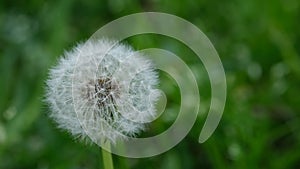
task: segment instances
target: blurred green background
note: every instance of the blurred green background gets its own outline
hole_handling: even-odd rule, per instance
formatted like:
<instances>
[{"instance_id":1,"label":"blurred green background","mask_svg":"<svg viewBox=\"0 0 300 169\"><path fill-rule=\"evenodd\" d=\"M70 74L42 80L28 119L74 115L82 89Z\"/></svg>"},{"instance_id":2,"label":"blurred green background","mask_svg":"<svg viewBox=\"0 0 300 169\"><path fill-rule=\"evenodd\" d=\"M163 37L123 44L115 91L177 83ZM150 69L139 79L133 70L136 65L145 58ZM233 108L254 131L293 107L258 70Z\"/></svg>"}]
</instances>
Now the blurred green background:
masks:
<instances>
[{"instance_id":1,"label":"blurred green background","mask_svg":"<svg viewBox=\"0 0 300 169\"><path fill-rule=\"evenodd\" d=\"M300 1L296 0L253 1L241 0L224 1L208 0L151 0L139 1L135 0L85 1L42 1L38 0L22 1L1 1L0 5L0 165L1 169L37 168L41 169L90 168L102 168L101 150L95 145L86 145L75 140L66 132L56 128L55 123L47 117L48 107L43 102L45 81L49 68L55 64L60 55L78 42L87 40L97 29L109 22L122 16L138 12L151 11L165 12L179 16L193 23L207 35L217 50L225 67L228 89L228 95L224 115L214 135L202 145L197 142L210 102L210 86L206 72L200 60L184 45L173 39L158 35L139 35L125 40L137 50L152 47L161 48L171 51L179 56L186 62L196 75L199 85L201 97L200 115L192 130L184 140L170 151L151 158L133 159L113 156L115 168L145 168L180 169L199 168L242 169L270 168L279 169L300 168L300 62ZM165 114L153 123L145 135L154 135L167 129L175 119L180 105L179 89L171 78L161 72L161 88L166 92L168 99L167 111L172 113Z\"/></svg>"}]
</instances>

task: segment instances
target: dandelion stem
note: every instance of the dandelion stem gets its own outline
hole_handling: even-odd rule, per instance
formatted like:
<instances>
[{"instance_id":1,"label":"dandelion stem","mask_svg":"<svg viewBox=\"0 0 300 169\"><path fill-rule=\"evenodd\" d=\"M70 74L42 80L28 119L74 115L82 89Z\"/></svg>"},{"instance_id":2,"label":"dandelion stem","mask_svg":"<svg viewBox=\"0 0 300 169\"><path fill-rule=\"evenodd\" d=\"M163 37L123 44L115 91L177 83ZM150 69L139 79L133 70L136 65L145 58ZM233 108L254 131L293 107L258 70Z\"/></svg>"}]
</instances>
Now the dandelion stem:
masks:
<instances>
[{"instance_id":1,"label":"dandelion stem","mask_svg":"<svg viewBox=\"0 0 300 169\"><path fill-rule=\"evenodd\" d=\"M107 151L102 148L102 156L104 165L104 169L113 169L113 162L111 153ZM106 148L110 149L110 142L108 141L106 141L104 142L105 146L103 147L108 147Z\"/></svg>"}]
</instances>

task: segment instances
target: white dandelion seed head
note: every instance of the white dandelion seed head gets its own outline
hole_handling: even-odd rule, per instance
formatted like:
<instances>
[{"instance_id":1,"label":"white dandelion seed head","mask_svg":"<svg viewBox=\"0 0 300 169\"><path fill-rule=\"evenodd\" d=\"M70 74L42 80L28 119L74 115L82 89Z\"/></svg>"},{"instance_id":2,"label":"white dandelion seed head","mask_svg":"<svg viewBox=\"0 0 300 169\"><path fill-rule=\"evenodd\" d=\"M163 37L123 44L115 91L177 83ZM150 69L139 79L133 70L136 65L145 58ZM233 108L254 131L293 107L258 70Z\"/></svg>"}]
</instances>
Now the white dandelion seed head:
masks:
<instances>
[{"instance_id":1,"label":"white dandelion seed head","mask_svg":"<svg viewBox=\"0 0 300 169\"><path fill-rule=\"evenodd\" d=\"M85 43L79 44L69 52L65 52L64 57L61 57L57 66L53 67L50 71L49 78L47 81L46 102L49 103L51 110L50 116L55 120L60 128L68 130L73 135L85 139L90 139L97 143L107 139L114 143L119 139L125 138L125 136L134 136L144 129L144 123L155 117L155 103L160 94L155 88L158 83L158 77L151 62L143 57L141 53L136 52L129 46L109 40L101 40L88 41Z\"/></svg>"}]
</instances>

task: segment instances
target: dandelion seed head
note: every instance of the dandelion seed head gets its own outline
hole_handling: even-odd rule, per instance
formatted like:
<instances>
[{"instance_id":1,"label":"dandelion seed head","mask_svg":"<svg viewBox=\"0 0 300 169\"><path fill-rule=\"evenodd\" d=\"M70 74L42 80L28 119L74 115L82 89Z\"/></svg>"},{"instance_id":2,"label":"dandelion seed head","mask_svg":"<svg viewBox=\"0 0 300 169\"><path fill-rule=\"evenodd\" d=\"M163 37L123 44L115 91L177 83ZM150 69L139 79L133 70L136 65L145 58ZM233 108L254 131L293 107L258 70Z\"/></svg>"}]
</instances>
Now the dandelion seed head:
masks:
<instances>
[{"instance_id":1,"label":"dandelion seed head","mask_svg":"<svg viewBox=\"0 0 300 169\"><path fill-rule=\"evenodd\" d=\"M51 111L50 115L58 125L59 128L66 129L73 135L82 139L90 139L98 143L107 139L114 143L119 139L125 138L125 136L134 136L144 129L145 124L143 122L148 121L155 116L155 103L160 94L155 88L158 83L158 77L152 63L143 56L143 54L136 52L129 46L114 41L101 39L78 44L75 48L70 51L65 52L63 57L61 57L57 65L50 70L49 77L47 81L46 102L50 105Z\"/></svg>"}]
</instances>

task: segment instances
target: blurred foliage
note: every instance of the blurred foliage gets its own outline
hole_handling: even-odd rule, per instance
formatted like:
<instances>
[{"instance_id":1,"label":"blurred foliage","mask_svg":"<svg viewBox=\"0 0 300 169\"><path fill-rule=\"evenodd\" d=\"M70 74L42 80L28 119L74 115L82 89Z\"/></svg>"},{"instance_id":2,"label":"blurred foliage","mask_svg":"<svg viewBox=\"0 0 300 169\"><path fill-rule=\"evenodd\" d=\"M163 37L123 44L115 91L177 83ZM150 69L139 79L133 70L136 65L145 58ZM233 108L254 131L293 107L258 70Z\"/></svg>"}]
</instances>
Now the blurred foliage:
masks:
<instances>
[{"instance_id":1,"label":"blurred foliage","mask_svg":"<svg viewBox=\"0 0 300 169\"><path fill-rule=\"evenodd\" d=\"M197 142L210 102L210 86L206 72L202 64L188 48L176 40L167 37L155 35L139 35L126 40L137 49L152 47L163 48L176 54L189 64L196 75L200 87L201 99L200 115L192 130L184 140L170 151L156 157L140 159L132 159L114 156L115 168L160 168L164 169L195 168L220 168L241 169L272 168L277 169L300 168L300 90L300 21L300 1L296 0L253 1L241 0L224 1L206 0L182 0L150 0L140 1L136 0L84 1L44 1L40 0L20 1L6 1L0 2L0 169L31 168L102 168L100 148L94 145L85 145L74 140L67 132L57 129L53 121L47 117L48 107L43 103L44 85L48 69L56 63L57 59L65 49L70 49L76 42L87 40L95 31L106 23L122 16L137 12L152 11L165 12L179 16L198 26L210 39L218 51L226 71L228 90L226 109L220 124L213 136L202 145ZM160 87L167 93L168 101L167 110L174 113L165 114L150 126L150 135L163 131L172 124L178 110L180 99L178 86L166 75L161 73L162 82Z\"/></svg>"}]
</instances>

